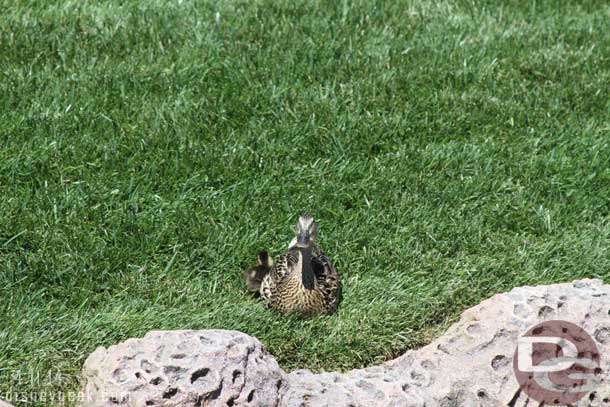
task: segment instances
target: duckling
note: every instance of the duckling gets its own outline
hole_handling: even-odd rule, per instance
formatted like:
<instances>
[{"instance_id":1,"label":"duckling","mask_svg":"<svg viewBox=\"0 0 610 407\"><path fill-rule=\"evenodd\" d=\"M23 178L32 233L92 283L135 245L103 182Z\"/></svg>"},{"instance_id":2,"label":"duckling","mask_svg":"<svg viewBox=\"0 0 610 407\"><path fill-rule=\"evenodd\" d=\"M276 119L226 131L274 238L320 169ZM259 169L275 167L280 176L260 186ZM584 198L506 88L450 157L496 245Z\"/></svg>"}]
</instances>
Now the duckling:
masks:
<instances>
[{"instance_id":1,"label":"duckling","mask_svg":"<svg viewBox=\"0 0 610 407\"><path fill-rule=\"evenodd\" d=\"M336 311L341 300L341 288L340 276L324 253L316 242L317 234L317 225L313 217L306 215L300 216L296 225L296 236L291 242L286 253L278 258L276 263L272 266L269 273L264 277L260 286L260 295L269 307L283 313L297 312L302 313L316 313L331 314Z\"/></svg>"},{"instance_id":2,"label":"duckling","mask_svg":"<svg viewBox=\"0 0 610 407\"><path fill-rule=\"evenodd\" d=\"M269 273L271 268L273 264L273 260L269 257L267 251L260 251L258 254L257 264L245 270L243 274L246 281L247 287L249 291L258 294L260 290L261 283L264 277Z\"/></svg>"}]
</instances>

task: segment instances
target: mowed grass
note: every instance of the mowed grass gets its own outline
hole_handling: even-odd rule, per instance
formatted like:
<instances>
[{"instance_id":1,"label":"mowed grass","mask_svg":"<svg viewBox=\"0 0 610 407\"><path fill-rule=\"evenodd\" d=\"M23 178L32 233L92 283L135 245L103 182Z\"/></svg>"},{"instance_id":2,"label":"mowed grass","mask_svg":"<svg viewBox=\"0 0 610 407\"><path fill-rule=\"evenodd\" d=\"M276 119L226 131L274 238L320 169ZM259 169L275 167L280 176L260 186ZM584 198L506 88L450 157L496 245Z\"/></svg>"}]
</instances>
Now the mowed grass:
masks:
<instances>
[{"instance_id":1,"label":"mowed grass","mask_svg":"<svg viewBox=\"0 0 610 407\"><path fill-rule=\"evenodd\" d=\"M467 308L496 293L524 284L546 284L588 277L610 279L610 6L604 1L329 1L22 1L0 1L0 378L0 395L20 406L74 405L58 398L76 394L83 361L98 346L107 346L154 329L236 329L258 337L286 369L343 370L375 364L422 345L438 335ZM344 299L338 315L302 319L277 315L246 293L241 273L263 247L278 255L287 245L298 213L311 212L320 221L320 242L343 275Z\"/></svg>"}]
</instances>

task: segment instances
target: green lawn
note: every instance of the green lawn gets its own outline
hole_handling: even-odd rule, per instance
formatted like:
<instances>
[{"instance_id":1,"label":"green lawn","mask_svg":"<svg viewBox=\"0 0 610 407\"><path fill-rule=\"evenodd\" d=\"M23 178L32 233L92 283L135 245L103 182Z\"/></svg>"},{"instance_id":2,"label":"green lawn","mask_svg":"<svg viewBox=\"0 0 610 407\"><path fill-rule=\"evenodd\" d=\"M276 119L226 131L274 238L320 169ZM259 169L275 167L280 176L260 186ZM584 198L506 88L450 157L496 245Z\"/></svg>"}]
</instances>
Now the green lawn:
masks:
<instances>
[{"instance_id":1,"label":"green lawn","mask_svg":"<svg viewBox=\"0 0 610 407\"><path fill-rule=\"evenodd\" d=\"M544 284L588 277L610 278L610 6L604 1L340 1L64 1L1 1L0 25L0 397L10 397L18 407L74 405L47 399L78 390L81 363L99 345L107 346L154 329L236 329L258 337L286 368L347 369L379 363L438 336L463 310L494 294L523 284ZM338 315L305 319L278 315L247 294L241 273L263 247L278 255L288 244L297 215L307 210L320 221L320 242L343 275L344 299ZM16 401L40 393L45 400Z\"/></svg>"}]
</instances>

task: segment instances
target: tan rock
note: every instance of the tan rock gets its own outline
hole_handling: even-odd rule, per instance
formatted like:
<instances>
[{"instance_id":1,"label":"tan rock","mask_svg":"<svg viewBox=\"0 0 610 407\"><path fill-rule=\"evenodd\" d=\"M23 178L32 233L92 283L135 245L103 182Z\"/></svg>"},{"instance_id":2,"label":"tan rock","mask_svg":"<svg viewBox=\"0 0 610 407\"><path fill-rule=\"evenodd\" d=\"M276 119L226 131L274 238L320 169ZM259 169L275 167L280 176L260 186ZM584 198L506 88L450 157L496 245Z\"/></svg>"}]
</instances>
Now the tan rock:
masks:
<instances>
[{"instance_id":1,"label":"tan rock","mask_svg":"<svg viewBox=\"0 0 610 407\"><path fill-rule=\"evenodd\" d=\"M594 339L601 352L601 367L606 377L609 370L609 357L604 351L610 343L610 287L599 280L580 280L572 283L517 288L507 293L499 294L464 312L459 320L442 336L423 348L406 352L403 356L378 366L341 373L330 372L315 374L303 369L286 374L256 339L235 331L206 330L200 331L154 331L139 339L131 339L107 349L99 348L87 359L83 371L85 382L83 407L120 406L255 406L302 407L306 406L385 407L490 407L499 406L524 407L528 405L527 396L520 391L512 367L517 339L531 327L542 321L557 319L571 322L585 329ZM605 380L597 390L583 398L577 406L607 406L603 399L610 395L610 385Z\"/></svg>"}]
</instances>

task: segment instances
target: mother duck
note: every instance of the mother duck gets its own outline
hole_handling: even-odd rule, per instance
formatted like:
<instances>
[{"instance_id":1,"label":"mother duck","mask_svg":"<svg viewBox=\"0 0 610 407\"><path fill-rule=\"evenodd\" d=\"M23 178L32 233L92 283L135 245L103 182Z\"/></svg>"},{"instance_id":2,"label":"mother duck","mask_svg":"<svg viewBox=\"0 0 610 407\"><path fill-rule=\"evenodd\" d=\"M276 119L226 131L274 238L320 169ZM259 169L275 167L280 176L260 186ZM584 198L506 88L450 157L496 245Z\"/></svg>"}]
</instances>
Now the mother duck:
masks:
<instances>
[{"instance_id":1,"label":"mother duck","mask_svg":"<svg viewBox=\"0 0 610 407\"><path fill-rule=\"evenodd\" d=\"M313 217L306 215L300 216L296 225L296 235L283 255L278 258L262 281L260 288L260 295L269 307L283 313L295 312L309 314L316 313L331 314L336 311L341 300L341 287L340 276L332 265L329 259L324 253L316 242L317 232L317 225Z\"/></svg>"}]
</instances>

